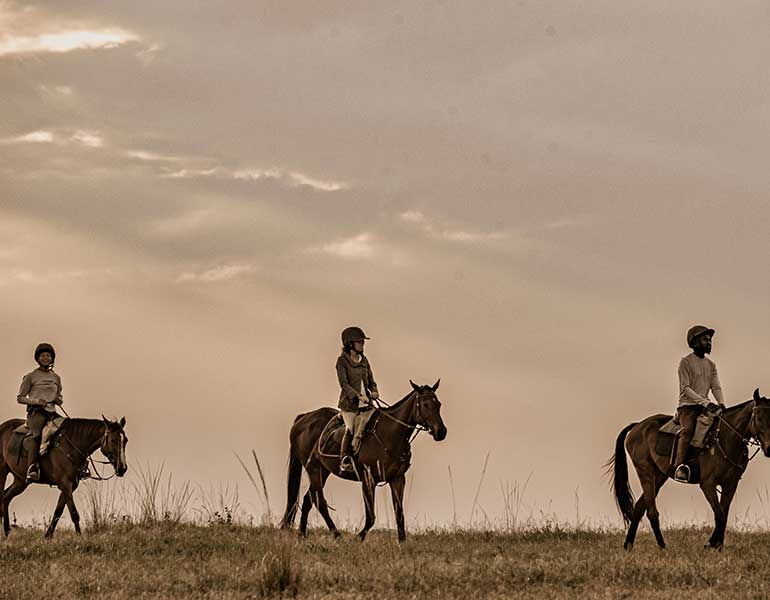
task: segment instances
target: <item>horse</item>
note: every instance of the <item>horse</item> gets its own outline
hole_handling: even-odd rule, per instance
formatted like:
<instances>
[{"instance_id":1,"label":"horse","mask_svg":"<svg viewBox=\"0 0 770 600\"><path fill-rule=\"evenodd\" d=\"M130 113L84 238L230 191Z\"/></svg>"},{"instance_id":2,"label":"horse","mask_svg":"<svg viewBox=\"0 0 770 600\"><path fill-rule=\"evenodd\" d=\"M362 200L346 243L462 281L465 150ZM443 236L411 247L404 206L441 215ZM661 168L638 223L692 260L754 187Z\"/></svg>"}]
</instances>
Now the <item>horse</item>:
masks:
<instances>
[{"instance_id":1,"label":"horse","mask_svg":"<svg viewBox=\"0 0 770 600\"><path fill-rule=\"evenodd\" d=\"M102 420L75 418L65 420L57 433L58 443L39 459L40 479L37 483L59 487L60 493L51 522L45 533L45 538L51 538L66 504L77 535L81 533L79 515L73 499L73 492L78 486L81 475L85 470L91 454L98 449L106 456L118 477L122 477L128 469L125 450L128 439L124 431L125 417L118 422L111 421L102 416ZM23 492L29 486L26 480L27 458L22 456L21 447L11 448L16 428L25 423L24 419L12 419L0 424L0 491L4 488L7 475L12 474L13 480L0 499L0 513L2 517L4 535L7 539L10 532L9 507L11 500Z\"/></svg>"},{"instance_id":2,"label":"horse","mask_svg":"<svg viewBox=\"0 0 770 600\"><path fill-rule=\"evenodd\" d=\"M335 538L341 536L329 513L329 508L322 491L330 473L347 480L361 481L365 510L365 524L357 536L362 542L375 521L375 487L381 483L389 483L400 543L406 539L403 502L405 475L411 460L411 436L421 429L429 431L435 442L446 439L447 431L440 414L441 404L436 394L440 380L432 386L418 386L410 380L412 391L391 407L376 409L369 421L368 430L354 459L355 475L340 475L339 443L343 432L341 428L333 433L336 453L324 452L329 440L322 441L323 433L339 413L336 409L326 407L297 416L290 432L290 446L287 482L288 493L286 510L279 526L283 529L292 529L296 514L303 465L311 481L302 501L299 531L302 536L306 536L309 511L314 504Z\"/></svg>"},{"instance_id":3,"label":"horse","mask_svg":"<svg viewBox=\"0 0 770 600\"><path fill-rule=\"evenodd\" d=\"M729 509L739 482L750 460L748 445L759 446L766 457L770 457L770 399L761 396L757 388L750 400L726 409L717 418L714 436L708 451L701 452L697 458L700 475L700 487L714 514L715 527L705 547L719 550L723 547ZM656 497L663 484L674 475L675 466L671 465L669 457L657 454L655 450L659 429L672 416L666 415L653 415L638 423L631 423L620 431L616 441L614 454L606 464L616 504L628 528L624 544L626 550L632 549L639 523L645 511L659 547L664 550L665 544L660 528ZM638 475L643 491L642 497L635 501L629 484L626 448ZM717 494L717 486L721 486L721 494Z\"/></svg>"}]
</instances>

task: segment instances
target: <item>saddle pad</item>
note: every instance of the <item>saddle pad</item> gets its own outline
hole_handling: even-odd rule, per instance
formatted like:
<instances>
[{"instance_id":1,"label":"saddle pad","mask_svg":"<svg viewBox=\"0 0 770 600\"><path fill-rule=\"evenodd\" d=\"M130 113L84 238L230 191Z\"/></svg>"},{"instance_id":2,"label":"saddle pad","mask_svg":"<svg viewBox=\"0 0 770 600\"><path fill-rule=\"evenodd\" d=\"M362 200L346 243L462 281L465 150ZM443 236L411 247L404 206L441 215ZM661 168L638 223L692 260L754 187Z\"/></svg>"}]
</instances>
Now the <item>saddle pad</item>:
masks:
<instances>
[{"instance_id":1,"label":"saddle pad","mask_svg":"<svg viewBox=\"0 0 770 600\"><path fill-rule=\"evenodd\" d=\"M29 434L29 429L25 422L24 424L21 425L14 429L14 433L25 435Z\"/></svg>"},{"instance_id":2,"label":"saddle pad","mask_svg":"<svg viewBox=\"0 0 770 600\"><path fill-rule=\"evenodd\" d=\"M668 458L669 461L673 451L676 435L672 433L666 433L661 429L656 437L655 451L659 455Z\"/></svg>"},{"instance_id":3,"label":"saddle pad","mask_svg":"<svg viewBox=\"0 0 770 600\"><path fill-rule=\"evenodd\" d=\"M681 426L672 417L662 426L658 429L661 433L677 435L681 430Z\"/></svg>"}]
</instances>

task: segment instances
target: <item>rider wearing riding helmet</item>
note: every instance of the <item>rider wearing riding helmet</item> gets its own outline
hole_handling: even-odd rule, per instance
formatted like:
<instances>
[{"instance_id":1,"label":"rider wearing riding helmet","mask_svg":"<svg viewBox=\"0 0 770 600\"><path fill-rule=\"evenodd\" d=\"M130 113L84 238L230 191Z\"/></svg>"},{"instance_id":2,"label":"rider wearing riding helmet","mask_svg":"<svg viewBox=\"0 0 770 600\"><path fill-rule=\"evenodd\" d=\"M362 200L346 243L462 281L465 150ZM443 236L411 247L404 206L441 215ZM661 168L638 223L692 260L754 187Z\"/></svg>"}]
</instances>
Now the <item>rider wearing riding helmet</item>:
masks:
<instances>
[{"instance_id":1,"label":"rider wearing riding helmet","mask_svg":"<svg viewBox=\"0 0 770 600\"><path fill-rule=\"evenodd\" d=\"M687 333L687 343L693 352L681 359L678 370L679 382L679 398L677 418L682 429L674 463L676 467L674 480L688 483L690 476L689 468L686 463L686 456L695 431L698 416L707 411L711 411L718 407L725 409L724 398L715 363L705 355L712 353L712 339L716 330L701 325L697 325L690 328ZM713 393L714 399L708 398L709 390Z\"/></svg>"},{"instance_id":2,"label":"rider wearing riding helmet","mask_svg":"<svg viewBox=\"0 0 770 600\"><path fill-rule=\"evenodd\" d=\"M345 473L354 472L352 452L353 428L356 417L360 411L370 406L370 400L375 400L379 398L377 386L373 376L371 366L367 358L364 354L364 342L369 339L360 327L347 327L341 334L343 349L336 363L336 369L341 390L338 406L341 412L345 427L345 431L340 450L340 472Z\"/></svg>"},{"instance_id":3,"label":"rider wearing riding helmet","mask_svg":"<svg viewBox=\"0 0 770 600\"><path fill-rule=\"evenodd\" d=\"M17 398L18 402L27 406L27 422L33 442L29 452L29 465L27 473L27 482L39 481L40 476L38 463L42 433L46 424L53 418L59 416L55 407L63 404L61 378L53 371L56 354L53 346L47 343L40 343L35 350L34 357L39 367L24 376Z\"/></svg>"}]
</instances>

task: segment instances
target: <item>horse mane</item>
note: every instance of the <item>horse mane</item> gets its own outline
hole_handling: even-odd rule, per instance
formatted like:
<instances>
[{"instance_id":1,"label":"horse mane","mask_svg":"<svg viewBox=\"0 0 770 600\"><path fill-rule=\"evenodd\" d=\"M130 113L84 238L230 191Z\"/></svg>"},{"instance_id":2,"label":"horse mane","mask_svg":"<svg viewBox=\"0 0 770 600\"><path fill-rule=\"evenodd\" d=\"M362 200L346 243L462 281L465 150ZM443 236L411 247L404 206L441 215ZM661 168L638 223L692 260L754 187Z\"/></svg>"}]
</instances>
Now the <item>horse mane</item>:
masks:
<instances>
[{"instance_id":1,"label":"horse mane","mask_svg":"<svg viewBox=\"0 0 770 600\"><path fill-rule=\"evenodd\" d=\"M727 408L726 411L730 411L743 408L748 404L754 401L753 397L750 399L745 401Z\"/></svg>"},{"instance_id":2,"label":"horse mane","mask_svg":"<svg viewBox=\"0 0 770 600\"><path fill-rule=\"evenodd\" d=\"M86 437L92 435L99 426L104 426L104 422L98 419L76 418L68 418L62 426L62 430L74 436L81 437Z\"/></svg>"},{"instance_id":3,"label":"horse mane","mask_svg":"<svg viewBox=\"0 0 770 600\"><path fill-rule=\"evenodd\" d=\"M405 396L400 400L389 407L385 410L394 410L398 408L410 398L415 392L416 391L412 390Z\"/></svg>"}]
</instances>

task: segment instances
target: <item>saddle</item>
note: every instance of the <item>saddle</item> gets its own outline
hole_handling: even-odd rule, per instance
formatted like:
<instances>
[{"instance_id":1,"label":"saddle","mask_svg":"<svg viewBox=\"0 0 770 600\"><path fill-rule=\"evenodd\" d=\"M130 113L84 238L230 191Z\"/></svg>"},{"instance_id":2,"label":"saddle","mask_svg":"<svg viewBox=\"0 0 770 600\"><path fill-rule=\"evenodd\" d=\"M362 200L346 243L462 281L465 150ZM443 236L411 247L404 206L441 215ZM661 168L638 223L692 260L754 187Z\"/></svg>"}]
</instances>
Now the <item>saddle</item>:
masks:
<instances>
[{"instance_id":1,"label":"saddle","mask_svg":"<svg viewBox=\"0 0 770 600\"><path fill-rule=\"evenodd\" d=\"M714 439L714 427L717 420L716 414L703 414L696 420L696 428L686 456L686 463L690 470L690 483L699 483L700 475L698 458L702 452L712 446ZM655 447L655 451L659 456L668 457L670 466L677 467L674 463L681 434L681 426L674 416L659 427Z\"/></svg>"},{"instance_id":2,"label":"saddle","mask_svg":"<svg viewBox=\"0 0 770 600\"><path fill-rule=\"evenodd\" d=\"M61 433L61 427L66 419L62 417L58 416L48 421L43 429L41 437L40 456L45 455L49 450L57 446ZM14 434L11 443L11 453L16 455L20 459L28 453L23 442L27 437L31 435L29 428L25 422L23 424L14 429Z\"/></svg>"},{"instance_id":3,"label":"saddle","mask_svg":"<svg viewBox=\"0 0 770 600\"><path fill-rule=\"evenodd\" d=\"M322 435L319 446L323 453L328 453L339 454L339 449L344 431L344 422L340 412L330 420L324 431L326 435ZM358 413L354 423L352 448L354 456L359 452L364 436L371 431L370 420L376 411L371 408Z\"/></svg>"}]
</instances>

